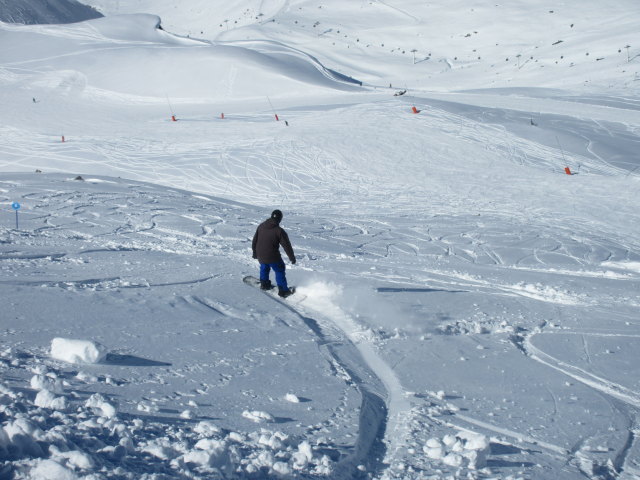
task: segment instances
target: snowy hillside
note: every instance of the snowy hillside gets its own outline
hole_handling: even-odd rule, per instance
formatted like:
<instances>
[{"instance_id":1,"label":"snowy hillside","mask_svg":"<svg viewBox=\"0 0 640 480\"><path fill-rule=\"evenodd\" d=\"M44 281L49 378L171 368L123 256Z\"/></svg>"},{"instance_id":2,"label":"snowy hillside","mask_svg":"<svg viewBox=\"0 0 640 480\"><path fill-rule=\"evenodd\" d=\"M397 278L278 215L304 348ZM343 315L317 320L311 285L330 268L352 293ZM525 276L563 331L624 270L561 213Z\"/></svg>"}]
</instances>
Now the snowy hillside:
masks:
<instances>
[{"instance_id":1,"label":"snowy hillside","mask_svg":"<svg viewBox=\"0 0 640 480\"><path fill-rule=\"evenodd\" d=\"M626 64L627 58L640 54L640 4L633 0L618 1L604 6L597 2L544 0L533 3L523 0L501 3L481 1L363 0L281 0L230 2L190 0L181 3L179 9L170 1L144 0L126 1L84 0L104 14L148 12L161 16L166 27L175 33L217 41L265 39L292 45L319 58L327 66L374 85L425 90L441 90L531 86L587 90L594 84L619 93L629 87L637 89L638 66Z\"/></svg>"},{"instance_id":2,"label":"snowy hillside","mask_svg":"<svg viewBox=\"0 0 640 480\"><path fill-rule=\"evenodd\" d=\"M640 127L638 6L631 1L605 7L596 2L535 3L417 2L412 0L347 2L269 1L219 4L203 1L91 0L107 17L69 25L0 25L0 262L0 479L378 479L631 479L640 477L638 351L640 335ZM275 207L281 210L299 262L286 271L297 292L285 302L242 283L243 276L258 274L250 243L256 227Z\"/></svg>"},{"instance_id":3,"label":"snowy hillside","mask_svg":"<svg viewBox=\"0 0 640 480\"><path fill-rule=\"evenodd\" d=\"M100 17L100 13L84 4L74 0L0 0L0 21L11 23L26 24L60 24L77 22Z\"/></svg>"}]
</instances>

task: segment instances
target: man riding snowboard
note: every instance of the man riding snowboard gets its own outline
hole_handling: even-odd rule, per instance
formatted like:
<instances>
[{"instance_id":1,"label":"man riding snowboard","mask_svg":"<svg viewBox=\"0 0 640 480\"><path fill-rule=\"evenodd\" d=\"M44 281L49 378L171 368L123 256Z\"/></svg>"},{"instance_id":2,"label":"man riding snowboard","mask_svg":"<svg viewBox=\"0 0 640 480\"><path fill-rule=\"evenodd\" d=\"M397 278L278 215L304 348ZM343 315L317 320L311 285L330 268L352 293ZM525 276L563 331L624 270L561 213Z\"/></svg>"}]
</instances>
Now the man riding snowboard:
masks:
<instances>
[{"instance_id":1,"label":"man riding snowboard","mask_svg":"<svg viewBox=\"0 0 640 480\"><path fill-rule=\"evenodd\" d=\"M275 277L279 296L285 298L294 293L288 286L285 273L285 264L281 256L279 249L281 244L292 265L296 263L295 255L286 231L279 226L283 216L281 210L273 210L271 217L259 225L256 231L252 242L253 258L258 260L260 264L260 279L261 289L266 290L273 288L270 279L270 272L272 268L275 272Z\"/></svg>"}]
</instances>

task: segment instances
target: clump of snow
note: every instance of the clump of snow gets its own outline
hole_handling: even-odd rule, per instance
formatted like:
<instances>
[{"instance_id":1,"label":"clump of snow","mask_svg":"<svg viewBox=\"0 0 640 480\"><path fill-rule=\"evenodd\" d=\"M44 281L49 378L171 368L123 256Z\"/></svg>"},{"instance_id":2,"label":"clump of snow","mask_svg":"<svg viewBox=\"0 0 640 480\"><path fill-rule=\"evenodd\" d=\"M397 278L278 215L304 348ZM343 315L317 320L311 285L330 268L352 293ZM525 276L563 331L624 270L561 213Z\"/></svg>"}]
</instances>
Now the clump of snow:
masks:
<instances>
[{"instance_id":1,"label":"clump of snow","mask_svg":"<svg viewBox=\"0 0 640 480\"><path fill-rule=\"evenodd\" d=\"M294 467L298 470L304 469L308 463L312 461L313 457L313 453L310 445L306 440L298 445L298 450L293 456L293 461Z\"/></svg>"},{"instance_id":2,"label":"clump of snow","mask_svg":"<svg viewBox=\"0 0 640 480\"><path fill-rule=\"evenodd\" d=\"M192 419L196 418L196 413L189 409L186 409L180 413L180 417L184 419Z\"/></svg>"},{"instance_id":3,"label":"clump of snow","mask_svg":"<svg viewBox=\"0 0 640 480\"><path fill-rule=\"evenodd\" d=\"M289 393L285 395L285 400L292 403L300 403L300 400L295 394Z\"/></svg>"},{"instance_id":4,"label":"clump of snow","mask_svg":"<svg viewBox=\"0 0 640 480\"><path fill-rule=\"evenodd\" d=\"M430 438L422 448L427 457L440 461L446 465L454 467L466 467L472 469L480 469L485 467L487 457L490 452L490 447L489 442L486 436L473 432L461 431L455 435L447 434L442 439L434 438Z\"/></svg>"},{"instance_id":5,"label":"clump of snow","mask_svg":"<svg viewBox=\"0 0 640 480\"><path fill-rule=\"evenodd\" d=\"M89 454L80 450L63 451L55 445L50 445L49 450L51 455L58 463L69 466L75 469L87 470L91 469L95 466L95 462Z\"/></svg>"},{"instance_id":6,"label":"clump of snow","mask_svg":"<svg viewBox=\"0 0 640 480\"><path fill-rule=\"evenodd\" d=\"M85 406L92 409L98 415L102 417L110 418L115 417L117 412L115 407L110 403L104 399L102 395L95 393L86 401Z\"/></svg>"},{"instance_id":7,"label":"clump of snow","mask_svg":"<svg viewBox=\"0 0 640 480\"><path fill-rule=\"evenodd\" d=\"M195 426L193 430L204 437L212 436L221 432L220 428L211 421L201 421Z\"/></svg>"},{"instance_id":8,"label":"clump of snow","mask_svg":"<svg viewBox=\"0 0 640 480\"><path fill-rule=\"evenodd\" d=\"M70 469L53 460L47 459L37 460L34 468L31 471L31 476L30 478L44 480L77 480L79 477Z\"/></svg>"},{"instance_id":9,"label":"clump of snow","mask_svg":"<svg viewBox=\"0 0 640 480\"><path fill-rule=\"evenodd\" d=\"M44 408L55 410L63 410L67 408L67 403L65 397L56 396L55 394L47 390L42 390L38 392L34 401L34 404L39 407Z\"/></svg>"},{"instance_id":10,"label":"clump of snow","mask_svg":"<svg viewBox=\"0 0 640 480\"><path fill-rule=\"evenodd\" d=\"M91 374L86 372L80 371L76 376L77 379L87 383L97 383L99 379L98 378L97 376Z\"/></svg>"},{"instance_id":11,"label":"clump of snow","mask_svg":"<svg viewBox=\"0 0 640 480\"><path fill-rule=\"evenodd\" d=\"M60 394L64 392L63 388L62 381L53 374L50 373L46 375L38 374L33 376L30 382L31 388L35 390L47 390L53 393L57 393Z\"/></svg>"},{"instance_id":12,"label":"clump of snow","mask_svg":"<svg viewBox=\"0 0 640 480\"><path fill-rule=\"evenodd\" d=\"M149 413L155 413L159 411L159 409L158 405L153 402L148 402L144 401L139 403L138 402L137 409L139 411Z\"/></svg>"},{"instance_id":13,"label":"clump of snow","mask_svg":"<svg viewBox=\"0 0 640 480\"><path fill-rule=\"evenodd\" d=\"M52 340L51 347L51 357L55 359L75 364L93 364L98 363L106 358L107 351L104 346L96 342L85 340L69 339L57 337Z\"/></svg>"},{"instance_id":14,"label":"clump of snow","mask_svg":"<svg viewBox=\"0 0 640 480\"><path fill-rule=\"evenodd\" d=\"M257 423L270 422L268 423L274 422L274 417L268 413L261 411L251 411L245 410L242 414L243 417Z\"/></svg>"}]
</instances>

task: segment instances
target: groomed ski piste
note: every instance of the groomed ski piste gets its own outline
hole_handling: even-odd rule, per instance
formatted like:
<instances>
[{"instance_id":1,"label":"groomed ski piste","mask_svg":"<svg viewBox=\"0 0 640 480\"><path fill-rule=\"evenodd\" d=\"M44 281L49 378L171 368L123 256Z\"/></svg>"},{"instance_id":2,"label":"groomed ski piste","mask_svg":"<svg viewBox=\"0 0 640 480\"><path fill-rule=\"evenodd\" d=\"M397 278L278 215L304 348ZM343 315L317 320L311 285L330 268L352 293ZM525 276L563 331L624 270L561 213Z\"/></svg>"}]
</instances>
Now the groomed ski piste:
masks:
<instances>
[{"instance_id":1,"label":"groomed ski piste","mask_svg":"<svg viewBox=\"0 0 640 480\"><path fill-rule=\"evenodd\" d=\"M639 479L640 339L640 6L629 0L606 6L598 2L467 2L262 0L217 5L198 1L84 1L106 17L65 25L0 24L0 458L0 478L27 480L178 479ZM242 283L243 276L258 274L250 243L255 229L277 207L299 260L286 271L297 293L284 301Z\"/></svg>"}]
</instances>

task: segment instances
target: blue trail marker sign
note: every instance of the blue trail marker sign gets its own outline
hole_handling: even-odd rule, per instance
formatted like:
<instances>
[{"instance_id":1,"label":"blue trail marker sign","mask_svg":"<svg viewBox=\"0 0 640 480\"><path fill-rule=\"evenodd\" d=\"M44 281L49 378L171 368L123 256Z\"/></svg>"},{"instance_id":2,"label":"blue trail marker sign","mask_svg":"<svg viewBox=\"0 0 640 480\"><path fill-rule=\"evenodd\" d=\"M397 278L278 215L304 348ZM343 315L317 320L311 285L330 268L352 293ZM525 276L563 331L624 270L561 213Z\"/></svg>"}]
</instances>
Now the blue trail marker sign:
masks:
<instances>
[{"instance_id":1,"label":"blue trail marker sign","mask_svg":"<svg viewBox=\"0 0 640 480\"><path fill-rule=\"evenodd\" d=\"M19 210L21 206L20 203L16 202L13 202L12 205L12 209L15 210L16 218L16 231L18 228L18 224L19 226L18 219L18 210Z\"/></svg>"}]
</instances>

